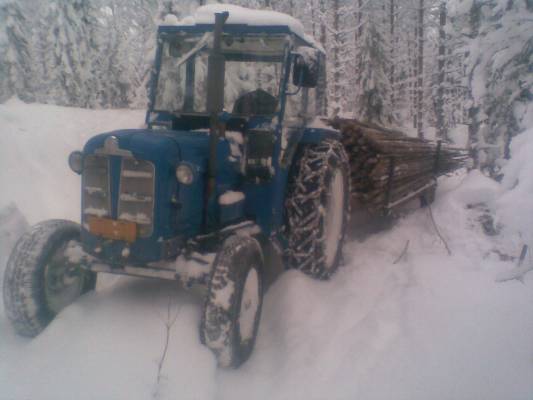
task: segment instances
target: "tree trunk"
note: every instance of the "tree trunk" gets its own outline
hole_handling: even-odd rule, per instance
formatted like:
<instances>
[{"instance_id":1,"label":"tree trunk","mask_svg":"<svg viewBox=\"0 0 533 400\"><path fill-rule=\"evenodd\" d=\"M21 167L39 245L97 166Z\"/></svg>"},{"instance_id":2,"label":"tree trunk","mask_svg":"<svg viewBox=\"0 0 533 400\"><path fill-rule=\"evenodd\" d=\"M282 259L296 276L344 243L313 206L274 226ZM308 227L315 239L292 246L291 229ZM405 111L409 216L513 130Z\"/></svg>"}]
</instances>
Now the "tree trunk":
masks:
<instances>
[{"instance_id":1,"label":"tree trunk","mask_svg":"<svg viewBox=\"0 0 533 400\"><path fill-rule=\"evenodd\" d=\"M415 50L413 49L414 45L408 32L406 35L406 40L407 56L405 60L406 65L405 88L405 96L407 100L408 113L408 117L414 122L414 89L413 79L415 79L416 73L416 66L412 60L414 60L414 54Z\"/></svg>"},{"instance_id":2,"label":"tree trunk","mask_svg":"<svg viewBox=\"0 0 533 400\"><path fill-rule=\"evenodd\" d=\"M445 30L447 17L446 1L441 1L439 9L439 37L438 60L438 83L436 104L437 137L443 140L448 141L447 125L445 121L444 109L445 99L445 75L446 41L446 34Z\"/></svg>"},{"instance_id":3,"label":"tree trunk","mask_svg":"<svg viewBox=\"0 0 533 400\"><path fill-rule=\"evenodd\" d=\"M395 34L395 0L390 0L390 47L390 64L389 77L391 88L390 98L391 108L392 113L394 114L395 106L395 56L395 43L397 43L394 36Z\"/></svg>"},{"instance_id":4,"label":"tree trunk","mask_svg":"<svg viewBox=\"0 0 533 400\"><path fill-rule=\"evenodd\" d=\"M413 128L417 129L417 96L418 92L417 89L418 67L418 61L417 57L418 49L417 39L418 31L418 26L415 24L413 40L412 65L412 70L413 74L411 79L412 85L411 98L412 106Z\"/></svg>"},{"instance_id":5,"label":"tree trunk","mask_svg":"<svg viewBox=\"0 0 533 400\"><path fill-rule=\"evenodd\" d=\"M312 34L313 38L316 38L316 23L315 8L315 4L316 6L315 0L313 0L311 3L311 18L312 30Z\"/></svg>"},{"instance_id":6,"label":"tree trunk","mask_svg":"<svg viewBox=\"0 0 533 400\"><path fill-rule=\"evenodd\" d=\"M295 15L294 10L295 12L294 7L294 1L292 0L290 0L288 1L289 5L289 14L293 16Z\"/></svg>"},{"instance_id":7,"label":"tree trunk","mask_svg":"<svg viewBox=\"0 0 533 400\"><path fill-rule=\"evenodd\" d=\"M361 43L363 34L362 19L362 14L363 0L358 0L357 11L354 16L356 24L357 29L354 29L354 71L355 69L354 75L356 84L359 84L362 70L361 47ZM354 91L354 100L353 98L354 107L356 110L358 102L357 91Z\"/></svg>"},{"instance_id":8,"label":"tree trunk","mask_svg":"<svg viewBox=\"0 0 533 400\"><path fill-rule=\"evenodd\" d=\"M339 0L332 0L333 25L332 27L334 31L332 41L333 55L332 53L333 73L333 77L332 96L334 105L334 109L332 111L333 116L337 116L340 111L341 92L340 71L341 66L340 63L340 11Z\"/></svg>"},{"instance_id":9,"label":"tree trunk","mask_svg":"<svg viewBox=\"0 0 533 400\"><path fill-rule=\"evenodd\" d=\"M424 138L423 125L423 78L424 70L423 72L424 42L424 0L419 0L418 21L418 27L417 34L418 44L417 67L417 73L418 77L417 82L417 132L419 138Z\"/></svg>"},{"instance_id":10,"label":"tree trunk","mask_svg":"<svg viewBox=\"0 0 533 400\"><path fill-rule=\"evenodd\" d=\"M327 73L327 65L324 58L322 65L324 70L320 72L319 83L317 87L317 97L321 104L316 106L321 109L320 115L327 115L328 103ZM323 49L327 50L326 21L326 0L319 0L319 5L320 11L319 15L320 31L319 41Z\"/></svg>"}]
</instances>

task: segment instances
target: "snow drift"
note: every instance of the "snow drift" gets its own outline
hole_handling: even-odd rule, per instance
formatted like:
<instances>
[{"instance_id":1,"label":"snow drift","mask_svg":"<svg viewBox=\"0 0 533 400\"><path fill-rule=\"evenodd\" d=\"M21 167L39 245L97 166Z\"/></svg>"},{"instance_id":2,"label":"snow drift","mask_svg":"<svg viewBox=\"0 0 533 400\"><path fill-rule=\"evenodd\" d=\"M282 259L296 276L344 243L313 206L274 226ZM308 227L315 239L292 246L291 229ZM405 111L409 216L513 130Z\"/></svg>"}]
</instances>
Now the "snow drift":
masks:
<instances>
[{"instance_id":1,"label":"snow drift","mask_svg":"<svg viewBox=\"0 0 533 400\"><path fill-rule=\"evenodd\" d=\"M505 228L507 234L518 236L520 241L533 245L533 141L533 128L524 132L512 140L510 148L511 152L511 159L503 168L504 177L502 182L502 186L505 191L495 202L495 207L498 219Z\"/></svg>"}]
</instances>

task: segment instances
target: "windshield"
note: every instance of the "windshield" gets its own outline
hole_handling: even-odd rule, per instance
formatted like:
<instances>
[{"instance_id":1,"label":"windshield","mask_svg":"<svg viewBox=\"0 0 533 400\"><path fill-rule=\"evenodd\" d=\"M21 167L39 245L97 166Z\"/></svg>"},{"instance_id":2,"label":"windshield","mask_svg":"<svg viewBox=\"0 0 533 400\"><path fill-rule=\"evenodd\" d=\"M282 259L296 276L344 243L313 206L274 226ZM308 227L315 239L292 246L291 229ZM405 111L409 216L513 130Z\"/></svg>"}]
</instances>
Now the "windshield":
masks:
<instances>
[{"instance_id":1,"label":"windshield","mask_svg":"<svg viewBox=\"0 0 533 400\"><path fill-rule=\"evenodd\" d=\"M222 42L222 52L225 58L224 109L234 114L245 115L271 115L277 111L285 41L285 36L234 36L224 35ZM161 62L155 97L154 111L164 111L176 113L206 113L208 57L212 43L212 33L201 34L166 38L162 42Z\"/></svg>"}]
</instances>

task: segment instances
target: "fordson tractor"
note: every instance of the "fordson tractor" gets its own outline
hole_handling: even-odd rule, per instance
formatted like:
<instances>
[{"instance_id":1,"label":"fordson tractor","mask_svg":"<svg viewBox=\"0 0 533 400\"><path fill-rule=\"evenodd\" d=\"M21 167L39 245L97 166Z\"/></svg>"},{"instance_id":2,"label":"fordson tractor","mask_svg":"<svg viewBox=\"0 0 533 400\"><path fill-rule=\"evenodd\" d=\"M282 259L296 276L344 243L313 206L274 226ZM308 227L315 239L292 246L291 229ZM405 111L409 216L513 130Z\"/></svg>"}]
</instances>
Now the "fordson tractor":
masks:
<instances>
[{"instance_id":1,"label":"fordson tractor","mask_svg":"<svg viewBox=\"0 0 533 400\"><path fill-rule=\"evenodd\" d=\"M182 281L183 285L204 284L207 288L200 326L200 340L213 351L220 367L237 367L251 355L259 325L267 264L263 253L267 250L277 253L286 269L298 269L316 279L329 279L340 264L349 206L349 166L338 132L317 122L316 116L324 111L325 74L323 50L288 24L270 25L232 23L227 11L213 13L211 23L160 26L145 128L113 131L90 138L82 150L73 152L68 159L71 170L81 175L81 224L64 220L50 220L39 223L19 239L9 259L4 278L4 302L8 317L18 334L31 337L38 335L64 307L95 287L97 272Z\"/></svg>"}]
</instances>

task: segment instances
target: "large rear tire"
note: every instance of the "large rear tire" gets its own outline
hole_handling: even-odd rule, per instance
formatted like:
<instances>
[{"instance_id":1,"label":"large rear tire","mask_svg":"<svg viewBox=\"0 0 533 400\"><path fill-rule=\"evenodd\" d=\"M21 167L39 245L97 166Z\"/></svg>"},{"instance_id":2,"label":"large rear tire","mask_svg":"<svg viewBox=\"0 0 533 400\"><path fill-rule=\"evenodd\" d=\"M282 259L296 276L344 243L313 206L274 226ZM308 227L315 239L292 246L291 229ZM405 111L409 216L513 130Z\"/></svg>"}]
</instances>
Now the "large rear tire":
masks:
<instances>
[{"instance_id":1,"label":"large rear tire","mask_svg":"<svg viewBox=\"0 0 533 400\"><path fill-rule=\"evenodd\" d=\"M298 269L316 279L329 279L336 271L341 262L344 239L350 211L349 188L350 169L347 155L342 144L335 140L325 140L319 144L306 146L302 148L290 176L286 205L285 233L288 240L288 247L285 258L288 268Z\"/></svg>"},{"instance_id":2,"label":"large rear tire","mask_svg":"<svg viewBox=\"0 0 533 400\"><path fill-rule=\"evenodd\" d=\"M215 355L219 366L236 368L248 359L254 347L258 329L262 305L262 281L263 255L259 244L253 237L243 237L234 235L225 240L215 260L208 287L208 292L202 314L200 332L201 342L211 349Z\"/></svg>"},{"instance_id":3,"label":"large rear tire","mask_svg":"<svg viewBox=\"0 0 533 400\"><path fill-rule=\"evenodd\" d=\"M4 276L3 291L4 304L7 316L17 333L23 336L33 337L39 334L54 318L62 309L71 303L79 296L95 288L97 274L84 270L70 259L66 253L67 249L75 242L80 242L80 228L78 224L64 220L49 220L38 224L20 238L10 256Z\"/></svg>"}]
</instances>

